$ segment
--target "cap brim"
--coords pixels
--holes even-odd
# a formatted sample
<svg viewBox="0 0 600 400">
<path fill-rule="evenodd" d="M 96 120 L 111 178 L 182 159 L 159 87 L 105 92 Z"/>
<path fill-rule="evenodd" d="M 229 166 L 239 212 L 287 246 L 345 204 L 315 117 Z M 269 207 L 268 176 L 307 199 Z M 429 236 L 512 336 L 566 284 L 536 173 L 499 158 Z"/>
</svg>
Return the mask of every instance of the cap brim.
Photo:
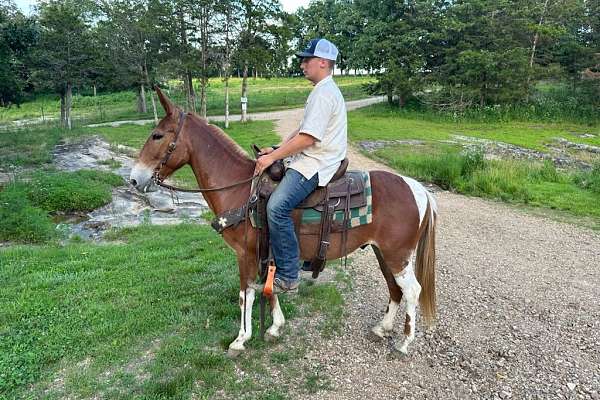
<svg viewBox="0 0 600 400">
<path fill-rule="evenodd" d="M 306 58 L 315 57 L 315 55 L 310 53 L 304 52 L 296 52 L 295 55 L 300 58 Z"/>
</svg>

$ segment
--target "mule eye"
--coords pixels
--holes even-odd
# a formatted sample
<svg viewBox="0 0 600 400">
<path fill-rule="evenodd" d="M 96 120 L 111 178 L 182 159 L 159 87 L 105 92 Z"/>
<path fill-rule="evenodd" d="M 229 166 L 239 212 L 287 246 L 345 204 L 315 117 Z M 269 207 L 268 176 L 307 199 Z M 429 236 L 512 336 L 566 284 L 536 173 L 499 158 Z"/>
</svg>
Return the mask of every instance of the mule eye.
<svg viewBox="0 0 600 400">
<path fill-rule="evenodd" d="M 158 140 L 162 139 L 164 135 L 161 133 L 155 133 L 152 135 L 152 139 L 154 140 Z"/>
</svg>

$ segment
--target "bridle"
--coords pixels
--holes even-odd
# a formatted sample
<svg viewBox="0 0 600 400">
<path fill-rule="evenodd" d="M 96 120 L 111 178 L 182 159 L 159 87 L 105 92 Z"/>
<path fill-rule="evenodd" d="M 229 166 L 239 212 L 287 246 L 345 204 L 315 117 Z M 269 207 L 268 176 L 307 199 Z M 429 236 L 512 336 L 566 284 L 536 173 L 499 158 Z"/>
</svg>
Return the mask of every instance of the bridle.
<svg viewBox="0 0 600 400">
<path fill-rule="evenodd" d="M 178 124 L 173 140 L 168 146 L 166 154 L 155 168 L 151 178 L 156 185 L 172 190 L 176 191 L 197 193 L 200 192 L 209 192 L 229 189 L 252 181 L 259 176 L 251 176 L 250 178 L 225 186 L 213 188 L 206 188 L 192 189 L 180 188 L 167 184 L 163 182 L 166 177 L 161 177 L 160 172 L 167 163 L 177 146 L 177 142 L 184 123 L 189 113 L 180 110 Z"/>
</svg>

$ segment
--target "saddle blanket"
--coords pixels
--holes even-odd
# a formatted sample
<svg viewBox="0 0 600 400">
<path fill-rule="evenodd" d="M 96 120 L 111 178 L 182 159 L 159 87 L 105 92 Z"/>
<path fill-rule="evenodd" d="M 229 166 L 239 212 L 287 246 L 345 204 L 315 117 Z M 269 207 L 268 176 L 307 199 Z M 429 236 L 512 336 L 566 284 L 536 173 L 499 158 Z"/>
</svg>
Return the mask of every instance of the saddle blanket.
<svg viewBox="0 0 600 400">
<path fill-rule="evenodd" d="M 350 208 L 350 217 L 348 221 L 348 229 L 371 223 L 373 218 L 372 211 L 372 193 L 369 173 L 365 171 L 361 171 L 364 184 L 364 192 L 366 199 L 366 205 L 361 207 L 354 208 Z M 312 207 L 307 209 L 303 209 L 301 224 L 320 224 L 321 220 L 321 213 Z M 344 221 L 344 211 L 342 210 L 335 211 L 333 221 L 341 223 Z M 257 219 L 254 210 L 250 214 L 252 226 L 256 228 L 257 226 Z"/>
<path fill-rule="evenodd" d="M 368 224 L 372 222 L 372 194 L 370 180 L 370 176 L 368 172 L 362 171 L 362 176 L 364 184 L 364 191 L 366 199 L 366 205 L 362 207 L 350 208 L 350 217 L 347 228 L 354 228 L 363 225 Z M 313 208 L 303 210 L 301 224 L 320 224 L 321 220 L 321 213 Z M 337 210 L 334 214 L 333 221 L 342 223 L 344 220 L 344 210 Z"/>
</svg>

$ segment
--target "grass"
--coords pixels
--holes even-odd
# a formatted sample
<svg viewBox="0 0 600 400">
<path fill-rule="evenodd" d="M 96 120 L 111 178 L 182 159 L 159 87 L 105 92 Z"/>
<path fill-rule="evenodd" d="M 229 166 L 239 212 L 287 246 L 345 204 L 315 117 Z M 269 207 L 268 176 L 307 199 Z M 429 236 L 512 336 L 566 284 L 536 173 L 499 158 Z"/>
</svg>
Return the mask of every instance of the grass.
<svg viewBox="0 0 600 400">
<path fill-rule="evenodd" d="M 458 135 L 503 142 L 530 149 L 543 151 L 547 150 L 546 144 L 553 143 L 556 137 L 562 137 L 572 142 L 600 146 L 600 125 L 591 126 L 566 123 L 498 122 L 475 122 L 453 121 L 451 118 L 413 111 L 404 111 L 392 108 L 386 104 L 379 104 L 351 112 L 348 116 L 349 134 L 352 141 L 356 142 L 370 140 L 406 140 L 410 139 L 444 141 L 452 140 L 454 135 Z M 595 134 L 595 137 L 581 137 L 586 134 Z"/>
<path fill-rule="evenodd" d="M 137 113 L 136 93 L 133 90 L 107 94 L 100 94 L 95 97 L 86 92 L 74 94 L 72 115 L 76 125 L 80 126 L 85 122 L 94 122 L 131 119 L 152 118 L 150 94 L 147 94 L 148 113 L 142 114 Z M 303 77 L 296 78 L 248 79 L 248 112 L 257 112 L 303 106 L 307 96 L 313 86 Z M 58 96 L 44 95 L 22 104 L 20 108 L 0 109 L 0 124 L 16 120 L 25 119 L 59 117 L 60 107 Z M 220 78 L 214 78 L 209 81 L 207 96 L 207 110 L 209 115 L 224 115 L 224 84 Z M 362 85 L 374 79 L 369 77 L 340 77 L 335 78 L 346 99 L 351 100 L 367 97 Z M 241 79 L 233 77 L 230 81 L 230 113 L 240 114 L 239 99 L 241 94 Z M 173 101 L 182 106 L 185 106 L 185 97 L 181 87 L 181 82 L 172 81 L 166 91 Z M 162 109 L 157 102 L 158 112 L 162 115 Z M 195 88 L 199 87 L 196 81 Z"/>
<path fill-rule="evenodd" d="M 459 148 L 447 145 L 417 146 L 398 145 L 386 147 L 375 152 L 374 156 L 388 164 L 403 174 L 436 184 L 445 189 L 453 190 L 459 193 L 549 209 L 563 211 L 573 216 L 591 218 L 587 225 L 600 229 L 600 192 L 593 189 L 597 185 L 600 167 L 596 166 L 592 171 L 584 172 L 559 171 L 550 163 L 537 163 L 509 160 L 485 160 L 482 152 L 462 152 Z"/>
<path fill-rule="evenodd" d="M 349 136 L 352 142 L 371 141 L 386 141 L 386 146 L 367 155 L 378 159 L 404 174 L 460 193 L 557 211 L 571 216 L 572 221 L 579 223 L 586 218 L 584 225 L 600 229 L 600 159 L 592 157 L 586 161 L 595 163 L 593 170 L 556 170 L 552 164 L 509 160 L 487 160 L 480 151 L 464 152 L 454 139 L 456 135 L 507 143 L 525 148 L 545 152 L 549 151 L 547 145 L 555 143 L 557 138 L 564 138 L 572 142 L 600 147 L 600 125 L 580 125 L 569 123 L 493 122 L 484 123 L 478 122 L 453 121 L 446 116 L 393 109 L 383 103 L 349 113 Z M 420 145 L 401 143 L 410 140 L 420 140 Z"/>
<path fill-rule="evenodd" d="M 51 220 L 51 216 L 57 212 L 73 212 L 90 211 L 108 204 L 112 198 L 110 188 L 124 184 L 122 177 L 107 172 L 87 170 L 81 170 L 74 172 L 37 172 L 9 184 L 0 193 L 0 240 L 30 243 L 36 243 L 48 241 L 60 236 Z"/>
<path fill-rule="evenodd" d="M 192 393 L 198 398 L 212 398 L 217 393 L 236 398 L 288 398 L 284 389 L 270 386 L 272 369 L 287 373 L 296 368 L 290 382 L 297 382 L 297 390 L 313 392 L 327 388 L 327 383 L 314 367 L 297 365 L 308 344 L 300 338 L 288 341 L 284 348 L 274 349 L 254 337 L 249 344 L 251 350 L 238 361 L 227 358 L 224 351 L 239 329 L 238 281 L 235 255 L 210 228 L 188 224 L 168 227 L 142 226 L 113 232 L 105 244 L 72 243 L 61 246 L 14 246 L 0 249 L 0 309 L 0 395 L 9 398 L 44 398 L 48 399 L 92 397 L 118 398 L 188 398 Z M 302 299 L 291 301 L 283 297 L 281 303 L 287 319 L 320 311 L 326 320 L 340 314 L 341 303 L 322 299 L 340 299 L 333 285 L 302 285 Z M 258 318 L 254 318 L 254 332 L 258 332 Z M 331 329 L 340 329 L 340 324 L 333 324 Z M 270 358 L 276 365 L 263 363 Z"/>
</svg>

